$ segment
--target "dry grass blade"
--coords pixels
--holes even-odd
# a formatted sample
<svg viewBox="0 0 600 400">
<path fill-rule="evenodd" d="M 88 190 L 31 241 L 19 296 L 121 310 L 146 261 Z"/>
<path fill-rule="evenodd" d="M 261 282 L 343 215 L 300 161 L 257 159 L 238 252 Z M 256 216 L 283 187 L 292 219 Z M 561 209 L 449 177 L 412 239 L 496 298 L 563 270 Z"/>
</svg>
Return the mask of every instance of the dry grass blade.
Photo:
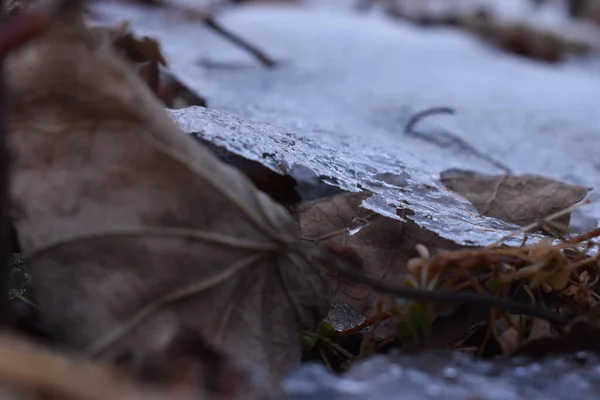
<svg viewBox="0 0 600 400">
<path fill-rule="evenodd" d="M 524 234 L 529 232 L 539 227 L 544 223 L 548 223 L 556 219 L 569 214 L 575 210 L 589 203 L 586 201 L 579 202 L 581 203 L 574 204 L 547 217 L 539 221 L 530 224 L 512 232 L 493 243 L 489 244 L 486 248 L 487 249 L 499 246 L 507 240 L 520 234 Z"/>
</svg>

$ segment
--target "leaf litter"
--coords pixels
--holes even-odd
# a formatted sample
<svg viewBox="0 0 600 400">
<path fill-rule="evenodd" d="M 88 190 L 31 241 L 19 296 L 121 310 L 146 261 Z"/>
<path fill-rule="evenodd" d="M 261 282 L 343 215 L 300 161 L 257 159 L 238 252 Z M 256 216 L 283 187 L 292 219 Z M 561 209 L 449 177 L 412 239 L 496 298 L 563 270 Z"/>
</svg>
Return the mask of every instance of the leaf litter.
<svg viewBox="0 0 600 400">
<path fill-rule="evenodd" d="M 554 213 L 580 202 L 587 196 L 589 189 L 583 187 L 572 185 L 538 176 L 517 176 L 513 175 L 487 176 L 470 171 L 453 170 L 440 173 L 441 182 L 448 188 L 467 198 L 481 214 L 519 225 L 524 226 L 542 219 Z M 567 232 L 570 221 L 570 213 L 553 220 L 552 228 L 559 233 Z"/>
<path fill-rule="evenodd" d="M 100 32 L 86 29 L 77 4 L 46 1 L 20 14 L 13 36 L 5 36 L 5 91 L 10 100 L 7 109 L 7 145 L 13 155 L 9 193 L 19 212 L 12 217 L 34 284 L 34 295 L 48 328 L 60 337 L 53 345 L 79 354 L 75 365 L 88 365 L 86 358 L 100 359 L 96 367 L 118 372 L 124 388 L 102 375 L 52 374 L 54 361 L 41 362 L 45 350 L 35 349 L 33 359 L 25 350 L 12 356 L 27 366 L 41 365 L 37 372 L 16 383 L 38 390 L 40 378 L 62 397 L 97 398 L 114 385 L 110 398 L 131 398 L 147 389 L 158 398 L 187 398 L 280 398 L 280 381 L 300 363 L 303 332 L 306 359 L 320 358 L 330 369 L 347 369 L 353 362 L 393 346 L 406 350 L 433 336 L 440 321 L 464 314 L 465 307 L 485 312 L 470 312 L 469 326 L 484 333 L 478 340 L 476 333 L 444 345 L 451 350 L 473 348 L 477 354 L 535 354 L 551 340 L 562 344 L 578 332 L 594 332 L 598 254 L 595 231 L 564 238 L 570 213 L 580 207 L 588 189 L 543 178 L 507 175 L 491 177 L 468 173 L 451 182 L 447 174 L 424 189 L 444 190 L 441 182 L 466 197 L 481 214 L 525 226 L 518 231 L 498 224 L 487 242 L 503 234 L 493 245 L 466 247 L 410 220 L 420 209 L 405 200 L 383 216 L 364 207 L 383 190 L 405 194 L 410 174 L 373 173 L 378 178 L 361 193 L 346 193 L 302 203 L 301 198 L 277 197 L 278 178 L 252 159 L 244 161 L 231 152 L 231 140 L 213 135 L 233 126 L 231 116 L 195 109 L 180 111 L 190 123 L 204 145 L 179 131 L 162 106 L 173 107 L 157 77 L 167 63 L 154 39 L 137 39 L 126 29 Z M 366 319 L 353 327 L 338 332 L 323 320 L 332 299 L 349 304 Z M 287 138 L 276 129 L 240 121 L 238 145 L 249 148 L 258 133 L 267 133 L 266 141 Z M 261 158 L 279 159 L 267 166 L 286 176 L 294 165 L 263 152 Z M 553 227 L 561 234 L 554 240 L 530 233 L 535 229 Z M 305 140 L 314 149 L 300 157 L 317 157 L 324 145 Z M 28 25 L 28 17 L 50 17 L 52 24 Z M 39 38 L 23 45 L 14 33 Z M 457 200 L 466 211 L 468 202 L 449 194 L 449 204 Z M 285 182 L 287 192 L 294 192 L 293 175 Z M 15 375 L 0 375 L 11 385 Z"/>
</svg>

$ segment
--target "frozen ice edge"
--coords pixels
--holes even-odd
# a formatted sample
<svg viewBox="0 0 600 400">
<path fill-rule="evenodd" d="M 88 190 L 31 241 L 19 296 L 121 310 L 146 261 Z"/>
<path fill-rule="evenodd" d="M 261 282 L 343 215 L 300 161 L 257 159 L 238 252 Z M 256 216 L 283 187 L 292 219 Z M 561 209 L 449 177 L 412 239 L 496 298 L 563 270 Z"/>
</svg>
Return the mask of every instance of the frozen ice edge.
<svg viewBox="0 0 600 400">
<path fill-rule="evenodd" d="M 487 217 L 479 215 L 469 202 L 449 191 L 437 180 L 435 175 L 405 165 L 392 154 L 388 154 L 383 147 L 364 148 L 364 142 L 359 149 L 355 149 L 352 142 L 344 142 L 343 137 L 335 148 L 314 140 L 300 133 L 277 128 L 266 124 L 253 122 L 223 112 L 197 107 L 191 107 L 180 110 L 168 110 L 179 127 L 188 134 L 196 134 L 243 157 L 259 162 L 281 174 L 282 167 L 288 171 L 298 165 L 310 168 L 317 176 L 328 177 L 327 182 L 347 191 L 358 192 L 367 189 L 375 194 L 363 202 L 364 207 L 391 218 L 402 220 L 396 213 L 396 208 L 407 208 L 416 213 L 410 218 L 422 227 L 437 233 L 460 244 L 477 245 L 486 245 L 507 235 L 518 227 Z M 404 177 L 403 182 L 399 186 L 388 183 L 380 177 L 386 173 Z M 522 239 L 518 237 L 507 243 L 519 244 Z"/>
</svg>

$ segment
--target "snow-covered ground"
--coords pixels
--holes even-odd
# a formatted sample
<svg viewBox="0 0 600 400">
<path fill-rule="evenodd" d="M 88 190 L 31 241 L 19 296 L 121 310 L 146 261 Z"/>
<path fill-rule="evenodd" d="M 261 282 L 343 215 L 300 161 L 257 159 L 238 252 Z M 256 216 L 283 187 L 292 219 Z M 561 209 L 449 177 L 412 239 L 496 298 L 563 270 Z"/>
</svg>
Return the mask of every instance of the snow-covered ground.
<svg viewBox="0 0 600 400">
<path fill-rule="evenodd" d="M 173 71 L 187 85 L 207 98 L 210 109 L 243 118 L 239 120 L 216 113 L 179 114 L 189 130 L 202 129 L 214 137 L 234 136 L 245 131 L 248 138 L 233 138 L 249 146 L 229 146 L 234 150 L 259 160 L 265 152 L 275 152 L 282 163 L 307 165 L 319 174 L 331 176 L 347 189 L 359 186 L 379 192 L 367 205 L 383 212 L 391 212 L 387 205 L 406 200 L 415 212 L 414 221 L 460 242 L 468 231 L 469 239 L 484 243 L 509 229 L 478 216 L 468 204 L 445 191 L 434 179 L 443 169 L 457 167 L 492 173 L 501 172 L 492 164 L 468 153 L 456 145 L 438 146 L 404 134 L 403 128 L 410 115 L 431 107 L 444 106 L 456 109 L 456 116 L 436 116 L 423 121 L 418 128 L 432 134 L 448 134 L 472 145 L 480 152 L 508 166 L 514 173 L 533 173 L 600 190 L 600 109 L 597 98 L 600 93 L 600 70 L 591 63 L 547 64 L 503 53 L 466 32 L 449 28 L 421 28 L 388 18 L 380 12 L 359 13 L 347 2 L 312 0 L 313 6 L 248 5 L 232 8 L 219 15 L 218 20 L 283 63 L 276 69 L 262 68 L 248 55 L 197 23 L 184 22 L 162 12 L 110 5 L 103 6 L 103 13 L 117 21 L 129 19 L 135 32 L 159 38 Z M 573 23 L 552 7 L 536 12 L 516 0 L 493 1 L 507 20 L 523 19 L 569 33 L 595 32 L 588 27 L 573 28 Z M 281 131 L 298 142 L 294 149 L 274 148 L 273 144 L 251 148 L 252 135 L 279 135 Z M 400 189 L 378 181 L 377 174 L 385 172 L 408 175 L 407 185 Z M 600 215 L 599 207 L 589 206 L 582 212 L 596 224 Z M 234 128 L 234 122 L 245 124 L 247 130 Z M 424 189 L 428 184 L 437 188 L 433 192 Z"/>
</svg>

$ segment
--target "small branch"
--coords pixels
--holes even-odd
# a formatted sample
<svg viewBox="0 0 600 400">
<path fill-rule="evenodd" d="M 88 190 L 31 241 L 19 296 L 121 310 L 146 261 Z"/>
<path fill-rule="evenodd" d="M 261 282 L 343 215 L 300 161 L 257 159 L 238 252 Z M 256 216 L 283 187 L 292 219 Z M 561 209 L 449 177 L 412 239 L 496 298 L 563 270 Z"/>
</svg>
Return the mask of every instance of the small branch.
<svg viewBox="0 0 600 400">
<path fill-rule="evenodd" d="M 316 341 L 321 341 L 329 346 L 337 352 L 342 355 L 348 359 L 354 359 L 355 357 L 354 355 L 339 345 L 328 338 L 321 336 L 316 333 L 308 331 L 304 331 L 303 334 L 310 337 Z"/>
<path fill-rule="evenodd" d="M 377 291 L 394 295 L 404 298 L 413 300 L 433 302 L 466 303 L 494 308 L 501 308 L 515 313 L 534 316 L 559 324 L 567 324 L 570 320 L 565 317 L 541 308 L 532 306 L 511 300 L 494 297 L 490 295 L 484 295 L 476 293 L 439 291 L 432 291 L 408 287 L 396 286 L 369 276 L 360 271 L 348 268 L 343 261 L 331 254 L 325 256 L 321 256 L 323 264 L 333 272 L 338 274 L 344 278 L 360 284 L 368 286 Z"/>
<path fill-rule="evenodd" d="M 507 166 L 485 154 L 458 136 L 450 132 L 442 132 L 436 135 L 420 132 L 414 129 L 417 124 L 426 117 L 438 114 L 444 114 L 455 115 L 455 110 L 448 107 L 434 107 L 417 113 L 411 116 L 407 122 L 404 129 L 404 134 L 414 137 L 441 147 L 447 147 L 448 143 L 490 164 L 508 174 L 512 171 Z"/>
<path fill-rule="evenodd" d="M 597 228 L 593 230 L 579 235 L 567 240 L 568 243 L 572 243 L 574 244 L 579 243 L 590 240 L 599 236 L 600 236 L 600 228 Z"/>
<path fill-rule="evenodd" d="M 277 62 L 272 59 L 256 47 L 227 29 L 217 22 L 215 20 L 213 16 L 217 10 L 225 6 L 226 2 L 219 2 L 210 7 L 205 7 L 201 9 L 187 6 L 166 0 L 121 0 L 124 2 L 138 4 L 149 7 L 160 8 L 170 11 L 175 11 L 189 20 L 200 21 L 207 27 L 216 33 L 248 52 L 260 62 L 263 66 L 271 68 L 277 65 Z M 99 2 L 102 0 L 87 0 Z"/>
<path fill-rule="evenodd" d="M 422 134 L 414 130 L 414 128 L 420 121 L 429 116 L 441 114 L 448 115 L 455 115 L 455 110 L 449 107 L 434 107 L 416 113 L 411 116 L 407 122 L 404 129 L 405 134 L 416 136 L 421 136 Z"/>
<path fill-rule="evenodd" d="M 203 22 L 209 28 L 226 39 L 245 50 L 257 59 L 263 66 L 271 68 L 277 65 L 277 62 L 272 59 L 256 47 L 232 32 L 226 29 L 221 25 L 211 16 L 207 17 Z"/>
<path fill-rule="evenodd" d="M 525 234 L 541 226 L 542 224 L 547 223 L 567 214 L 568 214 L 582 206 L 589 203 L 586 201 L 582 201 L 557 212 L 552 214 L 544 219 L 534 222 L 526 226 L 514 231 L 493 243 L 485 247 L 487 249 L 496 247 L 500 245 L 505 242 L 505 241 L 522 233 Z"/>
</svg>

